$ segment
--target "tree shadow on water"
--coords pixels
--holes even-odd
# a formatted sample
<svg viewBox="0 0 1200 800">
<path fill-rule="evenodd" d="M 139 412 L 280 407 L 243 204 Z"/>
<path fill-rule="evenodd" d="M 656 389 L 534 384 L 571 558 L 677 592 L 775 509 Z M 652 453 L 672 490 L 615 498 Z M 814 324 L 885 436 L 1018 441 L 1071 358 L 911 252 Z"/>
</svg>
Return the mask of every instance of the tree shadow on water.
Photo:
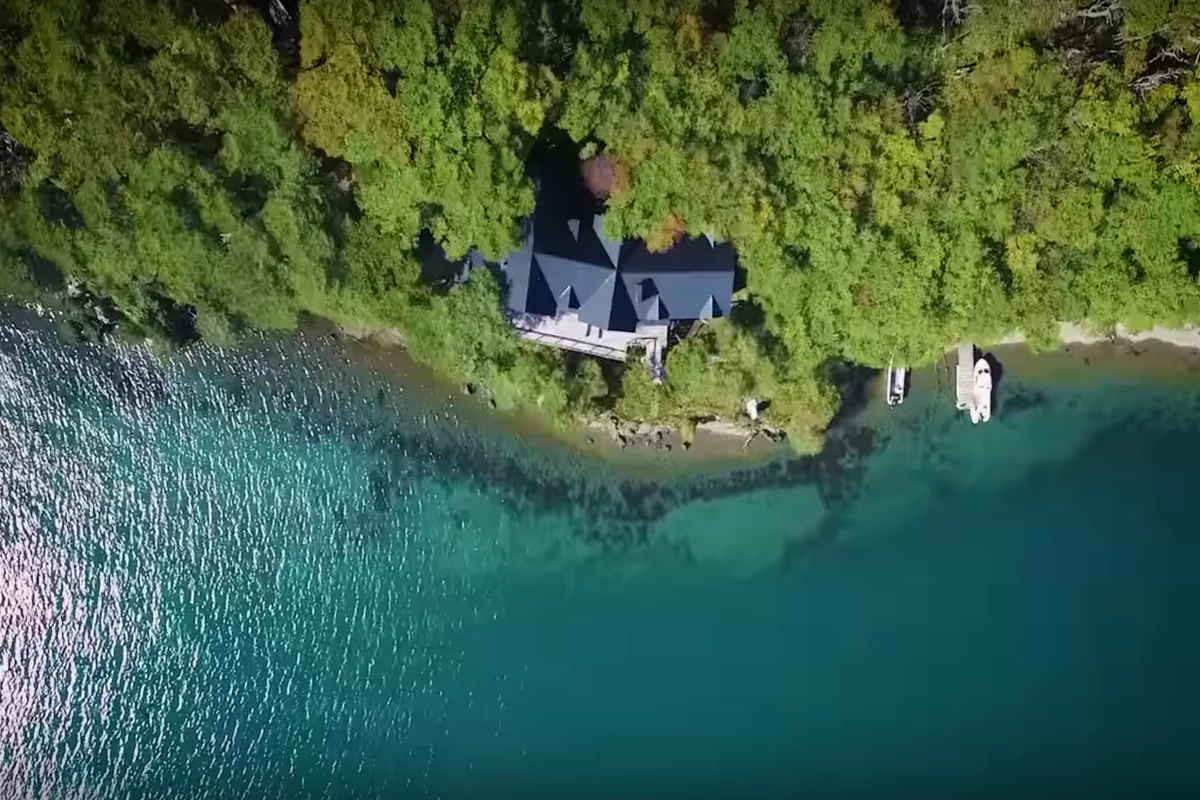
<svg viewBox="0 0 1200 800">
<path fill-rule="evenodd" d="M 846 362 L 839 359 L 830 359 L 823 363 L 818 370 L 819 375 L 837 388 L 840 398 L 839 408 L 827 427 L 830 432 L 843 426 L 867 407 L 869 399 L 869 390 L 880 370 Z"/>
</svg>

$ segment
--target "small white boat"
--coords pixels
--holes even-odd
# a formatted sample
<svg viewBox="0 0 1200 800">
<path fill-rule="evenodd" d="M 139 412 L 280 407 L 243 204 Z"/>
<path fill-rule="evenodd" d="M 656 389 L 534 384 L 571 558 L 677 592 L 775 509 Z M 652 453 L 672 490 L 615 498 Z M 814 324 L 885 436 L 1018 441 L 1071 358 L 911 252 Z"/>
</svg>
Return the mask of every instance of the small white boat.
<svg viewBox="0 0 1200 800">
<path fill-rule="evenodd" d="M 906 367 L 895 367 L 890 362 L 887 370 L 886 391 L 886 401 L 889 406 L 895 406 L 901 404 L 905 400 L 908 371 Z"/>
<path fill-rule="evenodd" d="M 973 402 L 969 409 L 971 419 L 973 424 L 990 421 L 991 411 L 991 400 L 993 384 L 990 366 L 985 359 L 981 358 L 974 365 Z"/>
</svg>

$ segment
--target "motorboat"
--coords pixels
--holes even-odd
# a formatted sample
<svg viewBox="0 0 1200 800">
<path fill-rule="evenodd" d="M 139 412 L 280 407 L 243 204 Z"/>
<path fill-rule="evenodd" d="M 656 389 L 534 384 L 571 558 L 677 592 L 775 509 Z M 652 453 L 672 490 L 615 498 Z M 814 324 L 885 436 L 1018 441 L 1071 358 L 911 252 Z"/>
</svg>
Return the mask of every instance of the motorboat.
<svg viewBox="0 0 1200 800">
<path fill-rule="evenodd" d="M 908 372 L 907 367 L 897 367 L 889 363 L 886 381 L 886 401 L 889 406 L 895 406 L 903 403 L 906 395 Z"/>
<path fill-rule="evenodd" d="M 990 421 L 993 383 L 990 365 L 986 359 L 980 358 L 975 363 L 973 385 L 973 403 L 969 408 L 970 416 L 973 424 Z"/>
</svg>

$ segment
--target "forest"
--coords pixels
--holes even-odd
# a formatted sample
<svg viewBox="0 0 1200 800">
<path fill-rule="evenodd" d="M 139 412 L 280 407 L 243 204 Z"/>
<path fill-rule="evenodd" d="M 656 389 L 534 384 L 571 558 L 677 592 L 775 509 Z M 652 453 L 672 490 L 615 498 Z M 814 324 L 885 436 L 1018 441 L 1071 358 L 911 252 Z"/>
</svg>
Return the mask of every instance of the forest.
<svg viewBox="0 0 1200 800">
<path fill-rule="evenodd" d="M 961 337 L 984 341 L 1018 330 L 1051 347 L 1059 320 L 1139 327 L 1200 321 L 1200 0 L 486 0 L 263 0 L 0 0 L 0 294 L 78 311 L 101 303 L 126 331 L 228 344 L 249 331 L 292 328 L 311 315 L 347 325 L 400 329 L 412 354 L 452 380 L 483 386 L 502 408 L 535 408 L 560 425 L 610 409 L 624 418 L 682 425 L 736 413 L 746 395 L 770 400 L 769 419 L 802 448 L 817 442 L 839 406 L 835 380 L 840 366 L 928 362 Z M 428 270 L 421 255 L 435 244 L 452 260 L 475 248 L 495 259 L 514 249 L 536 200 L 527 162 L 537 144 L 567 136 L 590 167 L 606 175 L 608 233 L 668 248 L 681 231 L 704 231 L 735 244 L 746 283 L 729 318 L 698 326 L 669 352 L 665 385 L 632 363 L 624 371 L 515 339 L 502 316 L 502 282 L 482 269 L 461 285 Z"/>
</svg>

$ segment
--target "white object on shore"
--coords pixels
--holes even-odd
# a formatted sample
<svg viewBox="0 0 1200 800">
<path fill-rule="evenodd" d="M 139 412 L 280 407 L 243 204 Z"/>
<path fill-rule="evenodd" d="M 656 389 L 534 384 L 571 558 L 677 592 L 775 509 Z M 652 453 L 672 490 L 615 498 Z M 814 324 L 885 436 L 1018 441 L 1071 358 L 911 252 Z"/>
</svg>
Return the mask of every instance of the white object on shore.
<svg viewBox="0 0 1200 800">
<path fill-rule="evenodd" d="M 982 358 L 975 362 L 974 371 L 974 401 L 969 410 L 971 418 L 973 424 L 989 421 L 991 412 L 991 397 L 993 385 L 990 366 L 986 360 Z"/>
<path fill-rule="evenodd" d="M 886 401 L 889 406 L 895 406 L 903 403 L 906 393 L 906 386 L 908 371 L 906 367 L 895 367 L 889 362 L 886 384 Z"/>
<path fill-rule="evenodd" d="M 759 401 L 755 398 L 748 398 L 745 404 L 746 412 L 751 421 L 757 421 L 759 416 L 758 411 Z"/>
</svg>

